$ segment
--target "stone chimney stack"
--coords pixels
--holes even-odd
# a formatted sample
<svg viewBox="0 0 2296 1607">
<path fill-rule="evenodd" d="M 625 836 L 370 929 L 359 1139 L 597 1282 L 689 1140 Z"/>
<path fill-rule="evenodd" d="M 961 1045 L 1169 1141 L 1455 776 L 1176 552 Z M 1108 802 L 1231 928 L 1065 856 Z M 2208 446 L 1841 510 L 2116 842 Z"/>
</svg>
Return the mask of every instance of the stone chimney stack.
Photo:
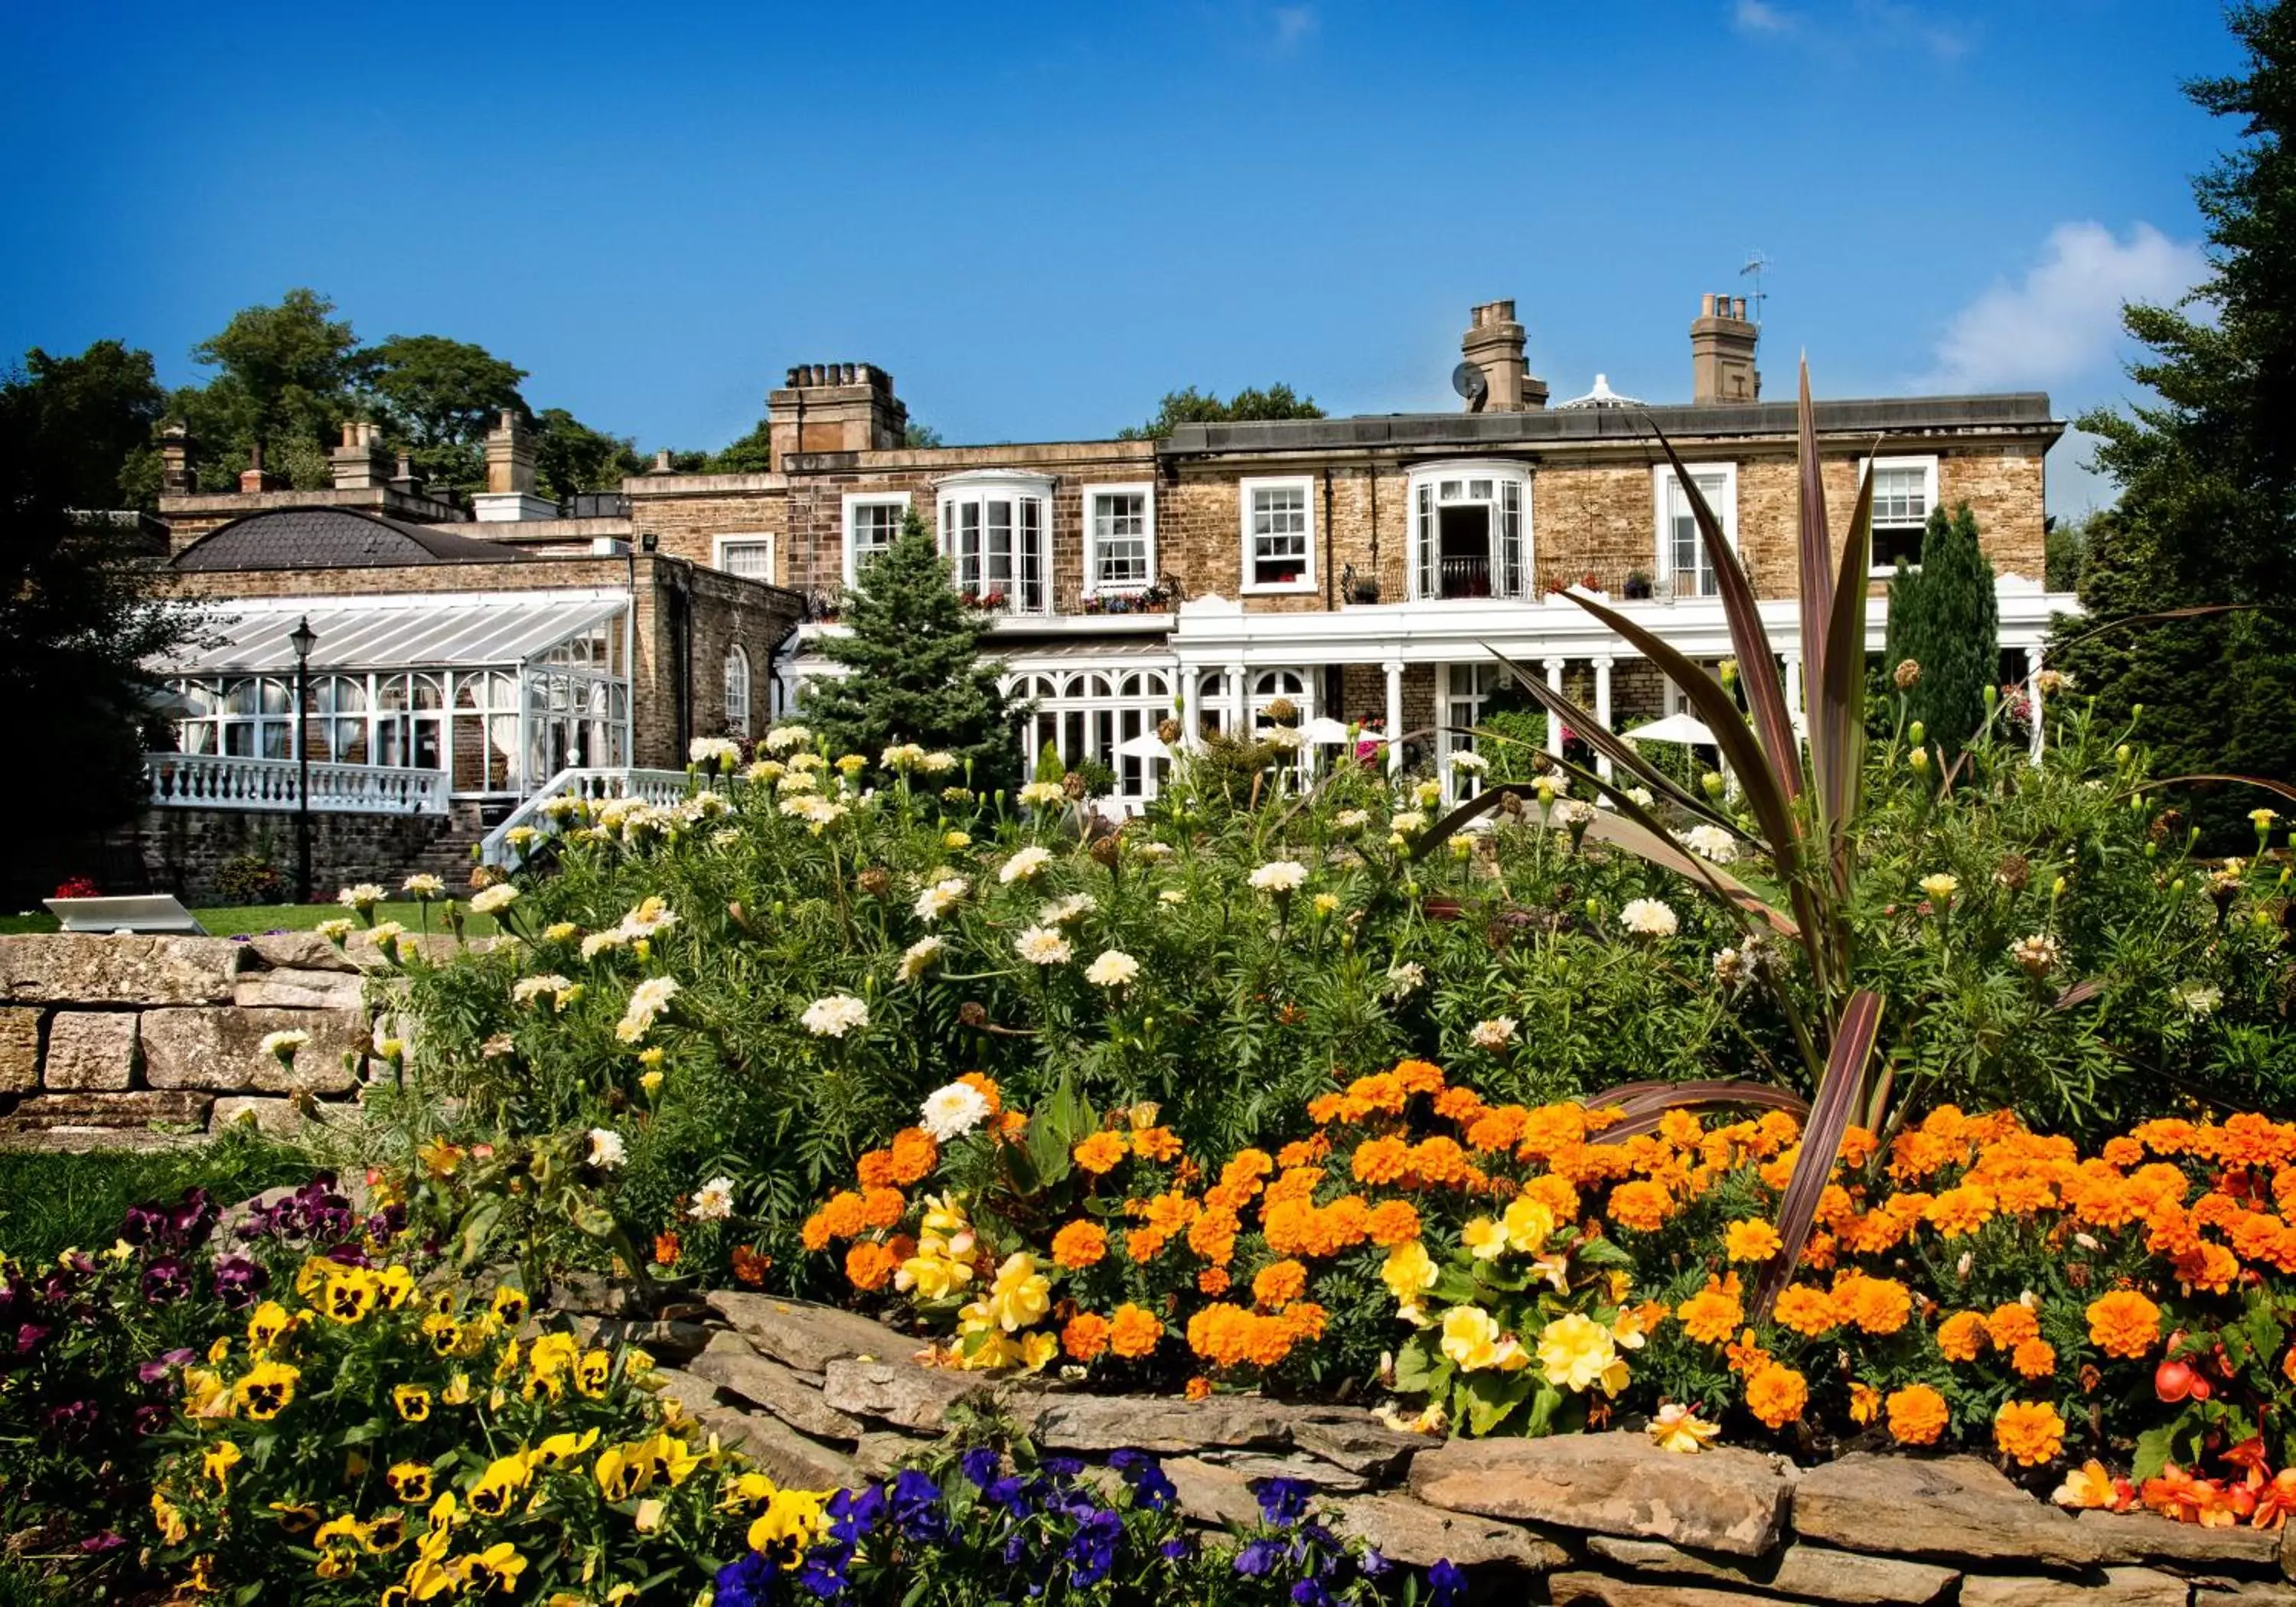
<svg viewBox="0 0 2296 1607">
<path fill-rule="evenodd" d="M 1525 356 L 1526 336 L 1524 326 L 1515 319 L 1514 301 L 1504 299 L 1471 308 L 1471 325 L 1461 340 L 1463 357 L 1482 371 L 1488 388 L 1480 412 L 1509 413 L 1545 409 L 1550 391 L 1544 381 L 1529 375 Z"/>
<path fill-rule="evenodd" d="M 284 488 L 283 478 L 265 469 L 262 442 L 258 440 L 250 447 L 249 467 L 242 471 L 239 477 L 239 490 L 243 495 L 250 495 Z"/>
<path fill-rule="evenodd" d="M 1760 377 L 1755 363 L 1759 327 L 1747 318 L 1744 297 L 1708 293 L 1702 297 L 1702 312 L 1691 327 L 1693 374 L 1693 405 L 1750 404 L 1759 399 Z"/>
<path fill-rule="evenodd" d="M 768 441 L 773 471 L 782 472 L 789 455 L 898 449 L 903 445 L 908 422 L 906 408 L 894 393 L 892 375 L 866 363 L 803 364 L 788 370 L 785 387 L 772 391 L 767 398 Z"/>
<path fill-rule="evenodd" d="M 196 491 L 196 477 L 191 463 L 193 440 L 186 422 L 181 419 L 170 419 L 161 430 L 162 494 L 169 496 L 189 496 Z"/>
<path fill-rule="evenodd" d="M 486 490 L 472 496 L 472 514 L 479 522 L 500 522 L 553 519 L 559 516 L 559 507 L 537 494 L 537 455 L 534 439 L 522 414 L 515 408 L 503 410 L 485 442 L 487 471 Z"/>
<path fill-rule="evenodd" d="M 341 491 L 373 490 L 384 485 L 386 475 L 379 460 L 380 433 L 377 425 L 366 421 L 347 421 L 342 423 L 340 444 L 329 453 L 335 488 Z"/>
</svg>

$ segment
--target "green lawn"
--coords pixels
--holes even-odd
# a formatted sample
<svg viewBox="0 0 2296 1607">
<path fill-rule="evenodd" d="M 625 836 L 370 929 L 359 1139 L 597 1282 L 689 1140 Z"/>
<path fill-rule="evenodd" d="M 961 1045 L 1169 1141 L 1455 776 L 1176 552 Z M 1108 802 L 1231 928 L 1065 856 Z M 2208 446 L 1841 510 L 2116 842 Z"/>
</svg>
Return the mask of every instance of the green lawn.
<svg viewBox="0 0 2296 1607">
<path fill-rule="evenodd" d="M 203 1186 L 224 1207 L 277 1185 L 303 1182 L 314 1174 L 312 1161 L 301 1151 L 252 1134 L 230 1133 L 200 1147 L 146 1152 L 0 1152 L 0 1253 L 37 1265 L 67 1247 L 107 1248 L 115 1241 L 127 1206 L 144 1201 L 173 1202 L 193 1186 Z"/>
<path fill-rule="evenodd" d="M 349 915 L 342 907 L 331 904 L 233 906 L 197 909 L 193 912 L 209 933 L 218 936 L 250 935 L 282 930 L 310 930 L 324 921 Z M 442 904 L 425 906 L 413 902 L 392 902 L 379 906 L 376 919 L 396 921 L 411 931 L 423 931 L 427 906 L 429 931 L 449 931 Z M 59 923 L 45 910 L 0 917 L 0 934 L 54 931 Z M 464 932 L 470 937 L 492 936 L 498 931 L 491 917 L 465 913 Z"/>
</svg>

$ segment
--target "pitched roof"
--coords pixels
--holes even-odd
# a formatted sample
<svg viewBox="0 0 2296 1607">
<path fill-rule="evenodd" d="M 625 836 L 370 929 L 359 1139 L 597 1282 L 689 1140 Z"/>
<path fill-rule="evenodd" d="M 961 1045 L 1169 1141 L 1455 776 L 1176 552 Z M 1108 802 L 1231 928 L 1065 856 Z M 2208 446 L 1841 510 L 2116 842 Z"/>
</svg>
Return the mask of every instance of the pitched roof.
<svg viewBox="0 0 2296 1607">
<path fill-rule="evenodd" d="M 355 510 L 317 506 L 261 511 L 245 515 L 200 537 L 174 557 L 172 568 L 191 571 L 388 567 L 450 563 L 522 562 L 526 555 L 502 544 L 458 534 L 446 529 L 400 521 Z"/>
</svg>

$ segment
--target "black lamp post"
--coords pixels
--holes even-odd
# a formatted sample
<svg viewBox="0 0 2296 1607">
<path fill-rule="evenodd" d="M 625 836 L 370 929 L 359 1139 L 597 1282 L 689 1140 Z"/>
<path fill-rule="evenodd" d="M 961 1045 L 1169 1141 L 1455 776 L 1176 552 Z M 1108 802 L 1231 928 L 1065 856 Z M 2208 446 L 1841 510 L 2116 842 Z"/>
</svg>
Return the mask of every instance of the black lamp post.
<svg viewBox="0 0 2296 1607">
<path fill-rule="evenodd" d="M 309 827 L 308 715 L 308 663 L 317 637 L 305 616 L 288 639 L 296 658 L 295 744 L 299 770 L 297 808 L 297 892 L 299 903 L 308 905 L 312 899 L 311 839 Z"/>
</svg>

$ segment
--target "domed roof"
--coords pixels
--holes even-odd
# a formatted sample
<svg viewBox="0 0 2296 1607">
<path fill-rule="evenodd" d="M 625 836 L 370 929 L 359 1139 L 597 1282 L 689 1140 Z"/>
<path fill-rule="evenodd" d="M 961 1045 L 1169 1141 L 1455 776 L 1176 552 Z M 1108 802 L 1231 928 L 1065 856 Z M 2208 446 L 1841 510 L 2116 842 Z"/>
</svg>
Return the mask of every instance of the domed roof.
<svg viewBox="0 0 2296 1607">
<path fill-rule="evenodd" d="M 194 540 L 172 560 L 173 569 L 197 571 L 418 566 L 444 563 L 521 562 L 525 555 L 503 545 L 463 535 L 443 528 L 404 522 L 355 510 L 326 507 L 295 507 L 250 512 Z"/>
<path fill-rule="evenodd" d="M 1593 389 L 1587 394 L 1555 404 L 1556 409 L 1590 409 L 1642 407 L 1647 406 L 1641 399 L 1621 395 L 1610 389 L 1606 374 L 1597 373 Z"/>
</svg>

